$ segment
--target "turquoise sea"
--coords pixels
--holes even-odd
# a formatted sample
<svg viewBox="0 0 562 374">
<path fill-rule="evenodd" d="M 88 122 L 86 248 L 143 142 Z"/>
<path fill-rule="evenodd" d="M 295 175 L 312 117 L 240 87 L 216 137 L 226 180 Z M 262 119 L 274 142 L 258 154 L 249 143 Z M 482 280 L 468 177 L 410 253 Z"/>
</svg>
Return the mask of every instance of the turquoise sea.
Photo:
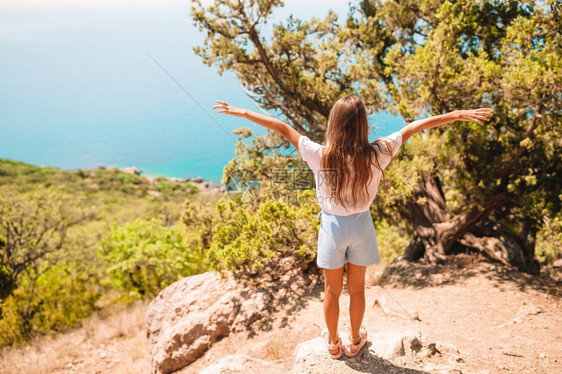
<svg viewBox="0 0 562 374">
<path fill-rule="evenodd" d="M 0 135 L 0 157 L 68 169 L 115 165 L 119 167 L 135 166 L 148 176 L 187 177 L 199 176 L 217 182 L 221 179 L 223 166 L 233 157 L 235 141 L 231 130 L 244 126 L 262 133 L 258 126 L 243 119 L 223 116 L 212 112 L 210 108 L 218 98 L 233 105 L 257 109 L 240 87 L 234 74 L 217 75 L 215 67 L 206 67 L 191 48 L 203 42 L 203 34 L 194 27 L 189 15 L 190 1 L 95 0 L 4 0 L 0 4 Z M 347 1 L 289 0 L 285 7 L 276 12 L 276 19 L 281 20 L 292 14 L 300 18 L 325 15 L 329 7 L 342 16 L 347 13 Z M 391 133 L 403 125 L 402 119 L 381 113 L 374 116 L 375 131 L 373 138 Z M 180 89 L 172 79 L 148 56 L 153 56 L 189 93 L 193 99 Z"/>
</svg>

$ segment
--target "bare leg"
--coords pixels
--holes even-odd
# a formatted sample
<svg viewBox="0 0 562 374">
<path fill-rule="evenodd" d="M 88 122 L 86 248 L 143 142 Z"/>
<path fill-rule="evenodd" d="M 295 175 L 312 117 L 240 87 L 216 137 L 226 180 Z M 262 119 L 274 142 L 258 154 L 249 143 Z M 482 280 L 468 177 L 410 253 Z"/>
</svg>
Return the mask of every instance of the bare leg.
<svg viewBox="0 0 562 374">
<path fill-rule="evenodd" d="M 323 307 L 326 323 L 329 333 L 329 344 L 337 344 L 338 336 L 339 303 L 339 299 L 343 286 L 343 282 L 344 266 L 338 269 L 324 269 L 325 279 L 325 291 Z M 335 354 L 339 351 L 335 349 L 330 353 Z"/>
<path fill-rule="evenodd" d="M 356 339 L 359 335 L 359 331 L 362 324 L 365 308 L 365 292 L 364 288 L 365 284 L 365 280 L 366 266 L 355 265 L 348 262 L 347 265 L 347 286 L 350 297 L 350 304 L 349 308 L 351 328 L 351 337 Z"/>
</svg>

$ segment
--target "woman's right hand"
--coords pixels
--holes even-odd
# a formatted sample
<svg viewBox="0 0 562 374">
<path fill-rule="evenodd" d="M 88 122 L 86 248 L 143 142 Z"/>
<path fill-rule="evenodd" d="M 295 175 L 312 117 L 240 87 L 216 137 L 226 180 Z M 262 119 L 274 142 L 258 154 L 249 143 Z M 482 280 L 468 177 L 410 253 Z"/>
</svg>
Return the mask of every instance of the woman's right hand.
<svg viewBox="0 0 562 374">
<path fill-rule="evenodd" d="M 480 109 L 466 110 L 459 110 L 452 112 L 455 116 L 455 120 L 460 121 L 474 122 L 480 125 L 484 125 L 483 121 L 489 121 L 493 115 L 491 108 L 478 108 Z"/>
</svg>

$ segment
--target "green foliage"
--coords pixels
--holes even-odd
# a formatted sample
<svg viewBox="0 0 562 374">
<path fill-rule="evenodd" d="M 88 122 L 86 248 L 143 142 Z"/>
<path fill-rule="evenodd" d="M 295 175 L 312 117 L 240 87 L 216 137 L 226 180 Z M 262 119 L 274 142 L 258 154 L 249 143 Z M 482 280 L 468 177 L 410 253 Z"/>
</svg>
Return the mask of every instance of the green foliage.
<svg viewBox="0 0 562 374">
<path fill-rule="evenodd" d="M 171 195 L 177 192 L 186 192 L 190 194 L 194 194 L 198 191 L 198 187 L 192 184 L 188 183 L 182 183 L 174 182 L 164 178 L 156 178 L 157 185 L 156 190 L 161 193 L 167 195 Z"/>
<path fill-rule="evenodd" d="M 382 262 L 387 263 L 402 255 L 410 237 L 409 233 L 404 229 L 395 225 L 393 226 L 389 225 L 386 221 L 378 221 L 375 225 L 377 238 L 377 242 L 380 256 Z"/>
<path fill-rule="evenodd" d="M 33 165 L 28 164 L 8 159 L 0 159 L 0 175 L 4 180 L 8 179 L 4 177 L 19 177 L 26 176 L 34 174 L 40 174 L 44 177 L 56 171 L 56 169 L 52 168 L 39 168 Z"/>
<path fill-rule="evenodd" d="M 387 57 L 388 69 L 395 77 L 391 90 L 395 101 L 394 109 L 409 118 L 430 108 L 432 115 L 455 109 L 482 106 L 492 106 L 495 114 L 493 124 L 485 127 L 462 124 L 433 131 L 445 131 L 448 143 L 443 152 L 435 152 L 436 157 L 460 157 L 462 169 L 452 181 L 470 201 L 479 201 L 498 188 L 496 181 L 500 176 L 500 187 L 504 187 L 534 163 L 541 171 L 553 159 L 541 151 L 541 147 L 553 147 L 541 142 L 544 135 L 550 138 L 557 130 L 556 124 L 560 122 L 558 87 L 562 78 L 558 42 L 552 29 L 556 11 L 548 13 L 534 2 L 508 2 L 501 4 L 492 1 L 478 2 L 465 0 L 453 3 L 445 1 L 433 16 L 433 23 L 425 26 L 424 33 L 428 34 L 423 44 L 415 47 L 415 53 L 403 54 L 399 43 Z M 520 156 L 522 161 L 504 169 L 510 174 L 502 178 L 498 171 L 515 158 L 516 162 Z M 518 154 L 520 145 L 527 150 L 531 137 L 535 145 L 533 152 Z M 483 18 L 492 18 L 501 17 L 501 23 L 485 23 Z M 518 195 L 524 195 L 527 191 L 521 190 Z"/>
<path fill-rule="evenodd" d="M 58 252 L 68 248 L 68 233 L 74 227 L 94 218 L 96 210 L 80 195 L 74 196 L 51 189 L 39 188 L 31 192 L 20 193 L 14 188 L 0 185 L 0 266 L 7 268 L 13 280 L 17 285 L 19 275 L 32 269 L 37 272 L 49 255 L 53 256 Z"/>
<path fill-rule="evenodd" d="M 132 193 L 128 189 L 128 188 L 131 184 L 133 187 L 141 184 L 142 180 L 140 176 L 136 174 L 130 173 L 114 173 L 118 176 L 119 184 L 123 186 L 123 192 L 130 193 Z"/>
<path fill-rule="evenodd" d="M 122 292 L 121 299 L 127 302 L 135 299 L 152 297 L 169 284 L 183 277 L 201 272 L 206 270 L 202 252 L 191 249 L 186 239 L 186 235 L 179 226 L 169 227 L 162 226 L 157 220 L 138 220 L 119 226 L 114 226 L 110 235 L 102 240 L 100 244 L 99 256 L 106 264 L 106 276 L 102 283 Z"/>
<path fill-rule="evenodd" d="M 320 223 L 316 216 L 319 210 L 316 203 L 315 192 L 310 189 L 300 191 L 288 191 L 283 195 L 261 195 L 254 203 L 240 205 L 224 197 L 215 205 L 202 205 L 186 203 L 183 217 L 183 221 L 190 230 L 197 234 L 198 246 L 206 250 L 206 261 L 214 270 L 229 271 L 235 276 L 245 278 L 256 278 L 268 267 L 274 268 L 283 258 L 293 257 L 302 263 L 308 263 L 314 260 L 316 255 L 316 240 Z"/>
<path fill-rule="evenodd" d="M 537 235 L 536 255 L 540 262 L 545 263 L 550 263 L 558 258 L 562 258 L 562 215 L 558 215 L 553 219 L 545 219 L 545 224 Z"/>
<path fill-rule="evenodd" d="M 493 107 L 494 119 L 488 126 L 458 123 L 415 136 L 388 169 L 389 185 L 377 199 L 376 216 L 400 227 L 412 226 L 415 219 L 435 224 L 431 211 L 435 209 L 453 228 L 433 241 L 445 252 L 452 241 L 488 221 L 507 228 L 531 252 L 535 235 L 562 210 L 560 198 L 562 185 L 562 106 L 562 64 L 560 32 L 562 10 L 558 1 L 518 1 L 474 0 L 444 1 L 422 0 L 392 1 L 368 0 L 351 7 L 346 22 L 340 23 L 331 11 L 325 17 L 304 21 L 291 17 L 273 26 L 273 37 L 267 40 L 260 34 L 275 8 L 283 5 L 278 1 L 246 0 L 238 3 L 216 0 L 213 5 L 205 6 L 199 1 L 194 2 L 192 17 L 197 26 L 207 31 L 206 44 L 195 49 L 206 64 L 218 66 L 219 71 L 232 70 L 253 99 L 263 108 L 275 110 L 300 132 L 317 141 L 322 141 L 331 104 L 345 94 L 360 94 L 370 112 L 384 109 L 403 116 L 408 122 L 419 116 L 440 114 L 459 109 Z M 248 170 L 268 179 L 272 167 L 295 167 L 299 163 L 276 151 L 287 148 L 287 141 L 269 131 L 265 137 L 254 137 L 253 142 L 238 142 L 235 158 L 225 168 L 223 182 L 227 183 L 233 174 Z M 415 197 L 429 180 L 438 180 L 445 204 L 437 203 L 428 195 L 421 199 Z M 241 131 L 240 138 L 246 138 L 252 135 Z M 470 222 L 464 226 L 454 222 Z M 420 213 L 415 218 L 412 209 Z"/>
<path fill-rule="evenodd" d="M 84 269 L 69 265 L 77 258 L 85 259 L 86 251 L 76 244 L 85 244 L 76 228 L 89 222 L 95 217 L 95 210 L 84 197 L 79 194 L 74 195 L 52 188 L 40 187 L 27 192 L 18 192 L 17 188 L 11 185 L 0 186 L 0 277 L 2 289 L 0 297 L 0 344 L 13 344 L 26 339 L 33 335 L 72 326 L 91 312 L 99 294 L 95 291 L 95 283 Z"/>
<path fill-rule="evenodd" d="M 293 256 L 304 262 L 311 262 L 315 257 L 315 240 L 318 230 L 318 221 L 315 217 L 318 209 L 310 204 L 305 204 L 295 207 L 279 200 L 267 200 L 255 208 L 245 209 L 246 207 L 229 202 L 225 204 L 218 204 L 216 208 L 222 223 L 217 229 L 210 247 L 207 259 L 214 268 L 222 270 L 230 270 L 235 274 L 241 274 L 250 276 L 262 274 L 266 265 L 282 257 Z"/>
<path fill-rule="evenodd" d="M 0 264 L 0 300 L 6 299 L 12 292 L 16 288 L 16 283 L 12 273 L 11 269 L 5 265 Z M 0 243 L 1 245 L 1 238 Z M 0 316 L 1 319 L 1 313 Z"/>
<path fill-rule="evenodd" d="M 481 127 L 474 124 L 458 124 L 430 131 L 442 135 L 445 140 L 442 147 L 434 147 L 435 137 L 426 137 L 424 147 L 432 150 L 423 164 L 411 164 L 410 173 L 416 173 L 423 178 L 438 177 L 445 195 L 446 213 L 455 219 L 475 211 L 482 212 L 480 221 L 490 220 L 505 228 L 532 251 L 535 243 L 534 233 L 541 231 L 547 221 L 561 212 L 562 154 L 553 150 L 562 147 L 562 108 L 561 104 L 562 68 L 561 39 L 555 25 L 560 24 L 560 6 L 550 0 L 542 4 L 536 1 L 506 2 L 462 0 L 454 2 L 446 1 L 440 4 L 422 30 L 427 37 L 419 44 L 408 42 L 396 44 L 386 57 L 387 72 L 395 77 L 389 87 L 394 102 L 393 109 L 409 119 L 420 113 L 438 114 L 456 109 L 488 106 L 494 108 L 494 117 L 490 125 Z M 411 149 L 414 160 L 422 149 Z M 420 13 L 411 16 L 423 18 L 427 13 L 420 9 Z M 403 53 L 406 48 L 412 53 Z"/>
<path fill-rule="evenodd" d="M 196 234 L 197 241 L 192 244 L 195 246 L 201 251 L 208 249 L 212 240 L 214 234 L 219 224 L 219 217 L 212 203 L 202 204 L 186 200 L 184 203 L 182 215 L 182 220 L 186 227 L 192 232 Z"/>
<path fill-rule="evenodd" d="M 110 203 L 141 199 L 155 200 L 155 198 L 146 193 L 151 189 L 161 192 L 162 196 L 158 200 L 171 200 L 180 202 L 188 196 L 197 195 L 198 188 L 188 183 L 173 182 L 165 178 L 156 178 L 152 185 L 147 178 L 131 173 L 124 172 L 117 169 L 82 169 L 66 171 L 49 167 L 39 167 L 21 162 L 5 159 L 0 159 L 0 185 L 12 185 L 17 180 L 18 190 L 22 192 L 31 191 L 38 187 L 49 187 L 53 186 L 62 191 L 75 194 L 80 192 L 93 199 L 99 200 Z"/>
<path fill-rule="evenodd" d="M 112 228 L 140 217 L 146 220 L 153 220 L 153 232 L 164 235 L 156 238 L 162 248 L 175 247 L 174 239 L 166 239 L 164 233 L 169 231 L 171 236 L 175 231 L 173 227 L 179 220 L 184 199 L 198 199 L 197 187 L 187 184 L 175 182 L 162 178 L 153 181 L 116 170 L 76 170 L 64 171 L 54 168 L 40 167 L 0 158 L 0 345 L 16 344 L 32 336 L 71 328 L 96 309 L 96 301 L 104 302 L 103 297 L 112 293 L 112 285 L 100 287 L 100 278 L 107 280 L 107 269 L 111 264 L 98 257 L 98 239 L 112 234 Z M 193 233 L 182 233 L 188 244 L 177 243 L 178 247 L 193 248 Z M 121 300 L 130 302 L 130 294 L 139 294 L 137 289 L 128 291 L 114 285 L 117 290 L 125 295 Z M 189 257 L 195 263 L 200 264 L 203 253 Z M 149 189 L 161 192 L 158 196 L 148 194 Z M 184 265 L 186 274 L 196 265 Z M 165 226 L 160 231 L 157 223 Z"/>
<path fill-rule="evenodd" d="M 28 339 L 33 336 L 49 333 L 53 331 L 63 331 L 78 324 L 96 309 L 95 303 L 100 296 L 92 268 L 88 268 L 82 264 L 73 264 L 65 262 L 55 266 L 48 266 L 39 273 L 31 272 L 20 277 L 20 286 L 6 299 L 0 302 L 0 309 L 2 313 L 0 320 L 0 345 L 12 345 Z"/>
<path fill-rule="evenodd" d="M 282 150 L 278 149 L 282 136 L 276 133 L 268 134 L 264 136 L 256 136 L 247 128 L 241 128 L 233 132 L 240 137 L 237 141 L 235 152 L 235 157 L 224 167 L 223 174 L 222 183 L 227 186 L 234 180 L 240 183 L 259 181 L 262 196 L 273 195 L 277 192 L 286 193 L 287 186 L 280 185 L 278 178 L 280 173 L 292 173 L 299 170 L 308 170 L 308 168 L 302 159 L 295 154 L 296 150 L 288 154 Z M 243 140 L 249 137 L 253 138 L 251 144 Z M 312 183 L 307 188 L 313 188 Z M 279 189 L 280 187 L 282 191 L 275 191 Z"/>
</svg>

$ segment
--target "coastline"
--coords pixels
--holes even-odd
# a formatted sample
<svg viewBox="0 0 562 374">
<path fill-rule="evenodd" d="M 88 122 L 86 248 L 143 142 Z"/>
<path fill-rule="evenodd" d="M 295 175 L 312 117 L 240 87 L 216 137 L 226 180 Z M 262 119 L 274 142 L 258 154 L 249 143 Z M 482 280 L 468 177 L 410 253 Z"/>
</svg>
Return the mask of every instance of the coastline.
<svg viewBox="0 0 562 374">
<path fill-rule="evenodd" d="M 121 167 L 114 165 L 109 165 L 101 164 L 96 167 L 65 169 L 44 164 L 38 165 L 31 164 L 26 162 L 5 158 L 3 160 L 26 164 L 36 168 L 51 168 L 60 170 L 64 172 L 70 172 L 80 170 L 95 172 L 95 170 L 117 171 L 130 174 L 136 175 L 140 177 L 142 182 L 147 184 L 152 187 L 157 185 L 160 180 L 168 181 L 174 183 L 188 183 L 198 188 L 200 192 L 207 193 L 221 193 L 225 192 L 225 186 L 214 181 L 207 180 L 200 176 L 183 178 L 177 177 L 169 177 L 161 175 L 144 175 L 143 170 L 139 169 L 135 166 Z M 148 193 L 156 196 L 160 194 L 158 191 L 153 190 L 149 190 Z M 98 187 L 93 184 L 90 188 L 96 189 Z"/>
<path fill-rule="evenodd" d="M 183 178 L 160 176 L 152 176 L 142 175 L 143 171 L 134 166 L 126 167 L 118 167 L 114 165 L 107 166 L 105 165 L 100 165 L 96 168 L 89 168 L 89 170 L 99 169 L 100 170 L 118 170 L 122 172 L 133 174 L 137 175 L 147 182 L 150 186 L 157 184 L 157 180 L 165 180 L 176 183 L 189 183 L 197 187 L 201 192 L 214 193 L 221 193 L 225 191 L 225 188 L 222 184 L 206 180 L 200 176 Z"/>
</svg>

